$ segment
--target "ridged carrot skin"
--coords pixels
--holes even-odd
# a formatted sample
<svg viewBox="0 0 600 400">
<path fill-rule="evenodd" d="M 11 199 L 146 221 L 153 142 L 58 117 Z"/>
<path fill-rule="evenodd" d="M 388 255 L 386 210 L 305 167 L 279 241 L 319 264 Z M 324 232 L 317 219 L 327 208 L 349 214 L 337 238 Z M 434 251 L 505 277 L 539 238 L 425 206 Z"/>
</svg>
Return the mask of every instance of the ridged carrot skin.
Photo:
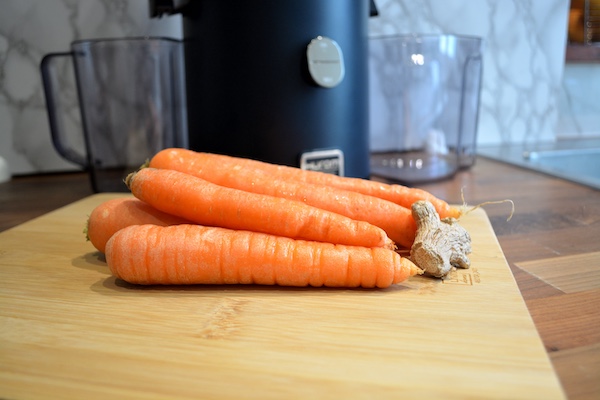
<svg viewBox="0 0 600 400">
<path fill-rule="evenodd" d="M 105 252 L 105 246 L 111 236 L 119 230 L 128 226 L 135 225 L 151 224 L 163 226 L 190 223 L 189 220 L 162 212 L 135 198 L 125 197 L 122 198 L 112 199 L 105 201 L 93 209 L 88 219 L 86 231 L 87 238 L 98 251 Z"/>
<path fill-rule="evenodd" d="M 262 171 L 271 175 L 275 178 L 283 180 L 294 180 L 302 182 L 334 187 L 345 190 L 357 192 L 387 200 L 409 209 L 417 200 L 427 200 L 433 204 L 441 218 L 451 217 L 458 218 L 462 214 L 461 210 L 436 197 L 427 191 L 396 184 L 389 184 L 358 178 L 342 177 L 317 171 L 303 170 L 298 168 L 267 163 L 255 160 L 209 153 L 195 152 L 189 150 L 174 148 L 170 148 L 157 153 L 156 157 L 165 153 L 171 153 L 170 157 L 179 158 L 188 162 L 194 162 L 197 168 L 201 168 L 203 164 L 212 163 L 219 165 L 223 171 L 244 169 L 256 171 Z"/>
<path fill-rule="evenodd" d="M 163 227 L 151 225 L 130 226 L 118 232 L 109 240 L 106 250 L 107 263 L 113 275 L 132 284 L 153 285 L 224 284 L 253 284 L 291 286 L 384 288 L 403 281 L 422 271 L 411 262 L 392 250 L 381 248 L 366 248 L 292 239 L 254 232 L 233 230 L 195 225 L 182 225 Z"/>
<path fill-rule="evenodd" d="M 382 229 L 366 222 L 353 219 L 295 201 L 276 197 L 256 194 L 220 186 L 188 174 L 173 170 L 144 168 L 128 176 L 127 183 L 134 196 L 161 211 L 187 219 L 197 224 L 266 233 L 285 237 L 357 246 L 394 248 L 394 244 Z"/>
<path fill-rule="evenodd" d="M 239 167 L 231 162 L 237 160 L 229 157 L 214 156 L 182 149 L 170 149 L 158 153 L 150 160 L 149 167 L 177 170 L 187 173 L 219 185 L 255 193 L 285 198 L 302 202 L 306 204 L 343 215 L 353 219 L 365 221 L 382 228 L 393 241 L 400 247 L 409 248 L 413 245 L 417 227 L 410 209 L 380 198 L 360 193 L 324 185 L 319 185 L 288 179 L 278 179 L 261 169 Z"/>
</svg>

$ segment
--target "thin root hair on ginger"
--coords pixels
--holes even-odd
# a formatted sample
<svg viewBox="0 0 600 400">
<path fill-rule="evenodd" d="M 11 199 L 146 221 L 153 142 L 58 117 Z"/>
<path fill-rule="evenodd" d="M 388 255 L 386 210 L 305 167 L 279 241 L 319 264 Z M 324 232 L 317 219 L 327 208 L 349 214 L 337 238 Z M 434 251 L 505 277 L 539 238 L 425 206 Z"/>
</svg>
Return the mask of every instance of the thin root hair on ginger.
<svg viewBox="0 0 600 400">
<path fill-rule="evenodd" d="M 511 203 L 511 211 L 507 219 L 507 222 L 511 220 L 514 214 L 515 210 L 515 205 L 513 200 L 509 199 L 500 200 L 492 201 L 487 201 L 476 205 L 471 207 L 469 207 L 465 199 L 464 194 L 464 187 L 461 188 L 461 196 L 462 204 L 461 208 L 464 211 L 460 214 L 465 215 L 477 209 L 487 205 L 496 204 Z"/>
</svg>

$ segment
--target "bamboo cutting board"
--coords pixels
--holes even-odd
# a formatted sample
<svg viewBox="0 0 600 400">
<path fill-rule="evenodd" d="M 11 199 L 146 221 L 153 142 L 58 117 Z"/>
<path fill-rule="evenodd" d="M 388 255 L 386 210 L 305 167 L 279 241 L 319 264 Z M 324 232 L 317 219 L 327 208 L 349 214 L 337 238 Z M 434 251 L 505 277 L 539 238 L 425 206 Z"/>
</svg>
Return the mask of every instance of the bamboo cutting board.
<svg viewBox="0 0 600 400">
<path fill-rule="evenodd" d="M 4 232 L 0 234 L 0 398 L 100 398 L 236 398 L 435 398 L 542 399 L 563 398 L 563 393 L 484 210 L 475 210 L 461 220 L 473 237 L 472 269 L 457 272 L 447 281 L 418 277 L 386 290 L 266 287 L 252 286 L 136 287 L 112 278 L 102 256 L 85 240 L 82 232 L 87 216 L 99 202 L 119 195 L 99 193 Z"/>
</svg>

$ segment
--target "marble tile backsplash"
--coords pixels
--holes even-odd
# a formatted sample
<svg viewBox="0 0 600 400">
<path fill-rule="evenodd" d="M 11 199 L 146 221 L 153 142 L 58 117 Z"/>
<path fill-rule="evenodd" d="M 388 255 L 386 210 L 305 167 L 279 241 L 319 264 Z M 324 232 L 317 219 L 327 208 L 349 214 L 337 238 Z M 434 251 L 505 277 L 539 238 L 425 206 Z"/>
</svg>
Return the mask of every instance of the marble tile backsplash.
<svg viewBox="0 0 600 400">
<path fill-rule="evenodd" d="M 484 67 L 478 137 L 481 144 L 521 141 L 553 140 L 563 130 L 585 135 L 589 128 L 598 130 L 594 120 L 570 115 L 579 109 L 579 100 L 568 94 L 572 91 L 579 92 L 585 83 L 578 82 L 578 76 L 589 71 L 567 70 L 563 81 L 566 29 L 569 0 L 422 0 L 376 0 L 380 15 L 370 20 L 370 36 L 410 33 L 445 33 L 481 36 L 484 40 L 483 63 Z M 152 35 L 181 38 L 181 20 L 177 16 L 152 20 L 148 18 L 148 0 L 3 0 L 0 16 L 0 156 L 7 160 L 12 174 L 18 174 L 75 169 L 73 165 L 62 160 L 52 148 L 39 69 L 40 60 L 46 53 L 68 50 L 71 40 L 92 38 Z"/>
<path fill-rule="evenodd" d="M 481 1 L 459 0 L 430 0 L 419 2 L 408 0 L 381 0 L 376 3 L 383 11 L 380 17 L 371 20 L 370 35 L 387 35 L 412 33 L 472 35 L 483 38 L 483 77 L 479 119 L 478 142 L 482 144 L 516 141 L 552 140 L 555 136 L 558 113 L 557 105 L 563 70 L 569 0 L 493 0 Z"/>
<path fill-rule="evenodd" d="M 600 63 L 592 64 L 567 64 L 564 71 L 561 91 L 559 97 L 559 114 L 557 130 L 557 137 L 567 139 L 573 138 L 600 137 Z"/>
<path fill-rule="evenodd" d="M 82 39 L 123 37 L 128 36 L 161 36 L 181 38 L 181 18 L 177 16 L 159 19 L 149 19 L 148 0 L 2 0 L 0 16 L 0 156 L 7 160 L 12 175 L 51 171 L 58 171 L 76 169 L 74 165 L 63 160 L 56 152 L 52 146 L 39 67 L 42 58 L 46 53 L 68 51 L 71 41 Z"/>
</svg>

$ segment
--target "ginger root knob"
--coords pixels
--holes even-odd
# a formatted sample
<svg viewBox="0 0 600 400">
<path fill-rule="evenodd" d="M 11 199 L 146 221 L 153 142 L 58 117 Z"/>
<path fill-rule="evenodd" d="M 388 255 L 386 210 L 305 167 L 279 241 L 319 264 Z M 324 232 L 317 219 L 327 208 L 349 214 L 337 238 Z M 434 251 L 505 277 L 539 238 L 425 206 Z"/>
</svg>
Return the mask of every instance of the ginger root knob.
<svg viewBox="0 0 600 400">
<path fill-rule="evenodd" d="M 432 204 L 427 201 L 417 201 L 412 206 L 412 214 L 417 224 L 417 231 L 415 240 L 410 252 L 409 258 L 419 267 L 424 270 L 426 274 L 442 278 L 455 268 L 469 268 L 470 261 L 467 255 L 471 253 L 471 239 L 469 233 L 461 226 L 455 218 L 446 218 L 442 220 Z"/>
</svg>

